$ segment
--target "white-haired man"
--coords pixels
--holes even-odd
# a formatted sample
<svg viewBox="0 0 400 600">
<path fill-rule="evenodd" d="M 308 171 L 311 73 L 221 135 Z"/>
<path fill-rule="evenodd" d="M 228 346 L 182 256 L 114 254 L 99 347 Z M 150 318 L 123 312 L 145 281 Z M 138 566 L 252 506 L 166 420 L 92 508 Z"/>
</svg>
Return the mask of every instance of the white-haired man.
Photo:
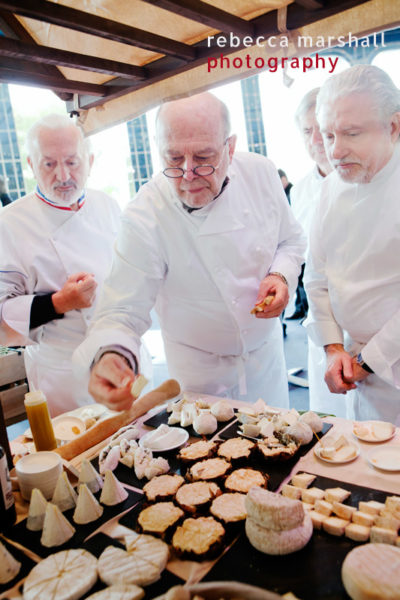
<svg viewBox="0 0 400 600">
<path fill-rule="evenodd" d="M 119 227 L 120 211 L 115 201 L 102 192 L 86 189 L 86 182 L 93 160 L 81 130 L 67 116 L 49 115 L 34 124 L 28 134 L 28 162 L 37 181 L 36 191 L 24 196 L 2 210 L 0 217 L 0 341 L 3 345 L 25 345 L 25 365 L 30 389 L 40 389 L 46 394 L 52 416 L 94 401 L 72 374 L 72 352 L 83 339 L 93 311 L 98 289 L 111 265 L 112 245 Z"/>
<path fill-rule="evenodd" d="M 326 382 L 333 393 L 350 393 L 347 402 L 350 416 L 360 419 L 380 419 L 400 423 L 400 213 L 398 203 L 398 193 L 400 182 L 400 94 L 388 74 L 374 66 L 358 65 L 328 80 L 321 89 L 317 102 L 317 116 L 325 144 L 326 153 L 336 173 L 327 178 L 311 231 L 310 252 L 306 270 L 306 288 L 311 308 L 307 324 L 309 334 L 315 342 L 325 347 L 327 361 Z"/>
<path fill-rule="evenodd" d="M 295 287 L 305 245 L 300 226 L 294 221 L 275 167 L 263 156 L 244 153 L 234 154 L 236 138 L 229 132 L 229 116 L 225 105 L 211 94 L 201 94 L 162 105 L 157 120 L 157 139 L 164 170 L 141 189 L 123 216 L 121 232 L 116 245 L 116 257 L 110 277 L 106 282 L 98 317 L 90 330 L 88 338 L 77 352 L 77 363 L 89 367 L 98 348 L 113 343 L 130 351 L 137 360 L 140 337 L 150 325 L 150 311 L 154 304 L 159 317 L 170 375 L 179 380 L 184 390 L 245 399 L 252 402 L 261 396 L 271 404 L 288 407 L 288 388 L 283 352 L 282 331 L 279 316 L 288 302 L 288 284 Z M 92 370 L 89 390 L 97 400 L 117 409 L 127 408 L 133 401 L 123 382 L 133 375 L 120 356 L 109 352 L 101 357 Z M 255 302 L 261 302 L 268 296 L 274 297 L 271 303 L 261 307 L 254 317 L 250 312 Z"/>
<path fill-rule="evenodd" d="M 312 219 L 319 201 L 323 182 L 332 169 L 325 152 L 323 140 L 315 112 L 317 97 L 320 88 L 314 88 L 303 97 L 295 113 L 295 122 L 300 132 L 307 152 L 314 163 L 314 167 L 299 182 L 294 185 L 291 193 L 292 203 L 292 209 L 296 218 L 300 222 L 307 237 L 309 239 Z M 308 374 L 310 410 L 333 413 L 337 416 L 346 416 L 346 408 L 340 397 L 331 393 L 324 379 L 326 364 L 325 352 L 322 347 L 317 346 L 310 337 L 308 343 Z M 296 292 L 296 306 L 294 316 L 298 318 L 307 316 L 308 308 L 308 303 L 303 284 L 304 264 Z"/>
</svg>

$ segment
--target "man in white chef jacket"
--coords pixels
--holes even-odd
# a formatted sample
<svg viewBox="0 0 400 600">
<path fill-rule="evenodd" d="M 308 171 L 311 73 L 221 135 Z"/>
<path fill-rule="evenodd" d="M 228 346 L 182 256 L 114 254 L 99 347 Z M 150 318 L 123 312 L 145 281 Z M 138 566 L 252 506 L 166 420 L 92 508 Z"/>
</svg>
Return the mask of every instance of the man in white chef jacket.
<svg viewBox="0 0 400 600">
<path fill-rule="evenodd" d="M 327 360 L 326 381 L 332 393 L 347 394 L 348 416 L 361 420 L 378 419 L 400 423 L 400 215 L 398 197 L 400 182 L 400 93 L 386 73 L 374 66 L 358 65 L 328 80 L 321 89 L 317 102 L 317 115 L 327 155 L 335 171 L 325 181 L 322 194 L 311 229 L 310 252 L 306 269 L 306 289 L 310 305 L 307 329 L 314 342 L 325 347 Z"/>
<path fill-rule="evenodd" d="M 260 395 L 271 405 L 288 406 L 288 387 L 283 352 L 282 329 L 278 318 L 288 301 L 288 287 L 295 288 L 305 245 L 301 229 L 292 215 L 276 169 L 266 158 L 256 154 L 234 153 L 236 138 L 230 134 L 229 116 L 225 105 L 211 94 L 201 94 L 163 105 L 157 118 L 157 140 L 164 169 L 141 189 L 124 213 L 111 274 L 105 284 L 98 312 L 87 339 L 76 352 L 76 364 L 89 369 L 94 359 L 89 388 L 95 398 L 113 408 L 126 409 L 132 402 L 128 386 L 122 386 L 132 376 L 133 360 L 139 356 L 140 338 L 150 325 L 150 311 L 154 305 L 160 321 L 169 371 L 180 383 L 183 390 L 255 401 Z M 274 297 L 272 302 L 255 315 L 249 313 L 255 304 L 270 295 Z M 131 354 L 131 369 L 124 359 L 114 352 L 102 353 L 116 346 L 127 355 Z"/>
<path fill-rule="evenodd" d="M 333 170 L 326 155 L 324 145 L 315 112 L 317 96 L 320 88 L 314 88 L 303 97 L 295 113 L 295 120 L 302 137 L 307 153 L 314 162 L 314 167 L 297 183 L 293 187 L 291 192 L 292 206 L 293 213 L 301 225 L 308 239 L 310 235 L 311 222 L 320 198 L 322 186 L 325 177 Z M 308 343 L 308 374 L 310 410 L 346 417 L 346 404 L 343 398 L 331 392 L 324 380 L 326 368 L 326 361 L 324 349 L 316 345 L 310 337 Z M 303 286 L 303 282 L 299 279 L 299 285 Z M 305 295 L 304 287 L 301 292 Z"/>
<path fill-rule="evenodd" d="M 99 289 L 111 265 L 113 243 L 119 226 L 120 210 L 116 202 L 104 193 L 84 188 L 94 159 L 80 129 L 67 116 L 49 115 L 36 123 L 28 134 L 28 160 L 37 181 L 37 189 L 2 210 L 0 217 L 0 344 L 25 346 L 25 364 L 30 390 L 39 389 L 45 393 L 52 416 L 94 402 L 84 386 L 73 377 L 71 364 L 72 352 L 83 339 L 94 308 Z"/>
</svg>

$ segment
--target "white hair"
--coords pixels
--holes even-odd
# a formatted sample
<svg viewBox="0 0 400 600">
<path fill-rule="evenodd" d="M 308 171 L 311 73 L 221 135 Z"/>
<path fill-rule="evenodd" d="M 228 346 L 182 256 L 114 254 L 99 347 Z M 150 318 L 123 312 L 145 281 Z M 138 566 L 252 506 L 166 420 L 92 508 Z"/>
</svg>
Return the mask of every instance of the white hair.
<svg viewBox="0 0 400 600">
<path fill-rule="evenodd" d="M 82 129 L 73 122 L 69 116 L 57 114 L 49 114 L 35 122 L 29 130 L 26 139 L 27 152 L 28 156 L 32 157 L 36 150 L 39 134 L 42 129 L 47 129 L 55 131 L 60 129 L 64 129 L 70 127 L 76 127 L 79 131 L 84 145 L 85 151 L 88 155 L 91 154 L 91 149 L 89 139 L 84 137 Z"/>
<path fill-rule="evenodd" d="M 341 73 L 332 76 L 323 84 L 317 98 L 316 113 L 318 113 L 323 104 L 327 103 L 331 104 L 341 97 L 348 96 L 354 94 L 366 94 L 372 99 L 378 114 L 383 123 L 387 123 L 394 114 L 400 111 L 400 91 L 395 85 L 389 75 L 384 71 L 376 66 L 359 64 L 347 69 Z"/>
<path fill-rule="evenodd" d="M 294 116 L 296 124 L 299 129 L 301 126 L 301 120 L 310 110 L 316 106 L 317 98 L 320 88 L 318 87 L 311 90 L 304 95 L 297 108 Z"/>
</svg>

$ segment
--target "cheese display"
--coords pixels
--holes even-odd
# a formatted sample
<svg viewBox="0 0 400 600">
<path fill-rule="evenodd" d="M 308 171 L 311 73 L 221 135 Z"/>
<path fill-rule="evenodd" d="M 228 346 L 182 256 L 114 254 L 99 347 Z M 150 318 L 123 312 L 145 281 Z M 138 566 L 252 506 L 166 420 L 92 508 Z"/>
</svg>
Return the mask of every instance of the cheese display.
<svg viewBox="0 0 400 600">
<path fill-rule="evenodd" d="M 149 533 L 163 537 L 170 527 L 174 525 L 183 517 L 184 513 L 181 509 L 177 507 L 171 502 L 159 502 L 144 509 L 139 513 L 137 522 L 144 534 L 145 533 Z"/>
<path fill-rule="evenodd" d="M 79 493 L 75 510 L 73 516 L 74 522 L 78 524 L 85 524 L 98 519 L 103 514 L 103 508 L 89 489 L 86 484 L 80 484 L 79 489 Z"/>
<path fill-rule="evenodd" d="M 43 529 L 44 520 L 47 506 L 47 501 L 40 490 L 36 488 L 32 489 L 31 497 L 29 507 L 28 516 L 26 525 L 29 530 L 34 531 L 38 531 Z"/>
<path fill-rule="evenodd" d="M 227 440 L 220 445 L 217 452 L 218 456 L 230 461 L 235 461 L 242 459 L 248 459 L 255 448 L 255 444 L 249 440 L 238 437 L 235 437 Z"/>
<path fill-rule="evenodd" d="M 186 463 L 195 462 L 204 459 L 213 457 L 217 450 L 219 444 L 214 441 L 210 441 L 202 440 L 193 443 L 181 449 L 177 455 L 179 459 Z"/>
<path fill-rule="evenodd" d="M 97 492 L 102 488 L 103 484 L 103 479 L 90 462 L 86 459 L 84 459 L 81 464 L 81 468 L 79 476 L 78 485 L 78 489 L 81 484 L 86 484 L 88 488 L 93 494 Z"/>
<path fill-rule="evenodd" d="M 321 439 L 319 444 L 315 447 L 314 451 L 317 457 L 325 461 L 339 464 L 349 462 L 355 459 L 359 454 L 359 449 L 357 445 L 353 443 L 344 435 L 336 435 L 330 434 Z"/>
<path fill-rule="evenodd" d="M 203 460 L 192 465 L 189 469 L 187 474 L 187 478 L 192 481 L 203 480 L 215 480 L 224 476 L 231 470 L 231 464 L 222 458 L 212 458 L 210 459 Z"/>
<path fill-rule="evenodd" d="M 395 427 L 392 423 L 381 421 L 364 421 L 362 422 L 354 422 L 353 427 L 353 431 L 354 435 L 363 441 L 372 442 L 381 442 L 390 439 L 395 434 Z"/>
<path fill-rule="evenodd" d="M 125 543 L 126 549 L 130 554 L 135 556 L 136 558 L 156 564 L 161 571 L 166 567 L 169 556 L 169 549 L 167 544 L 161 540 L 151 535 L 141 534 L 133 532 L 125 537 Z"/>
<path fill-rule="evenodd" d="M 200 398 L 192 399 L 184 395 L 181 399 L 168 405 L 167 410 L 170 414 L 168 421 L 169 425 L 179 424 L 182 427 L 187 427 L 192 425 L 195 431 L 200 435 L 211 435 L 217 430 L 218 422 L 224 423 L 233 418 L 234 414 L 233 408 L 229 402 L 225 400 L 221 400 L 215 403 L 211 406 L 206 402 Z"/>
<path fill-rule="evenodd" d="M 244 494 L 236 493 L 224 493 L 213 500 L 210 508 L 210 512 L 214 517 L 223 522 L 224 526 L 241 521 L 242 521 L 246 518 L 247 514 L 245 503 L 246 496 Z"/>
<path fill-rule="evenodd" d="M 171 427 L 165 424 L 161 424 L 159 427 L 143 436 L 139 442 L 142 447 L 151 449 L 153 451 L 160 451 L 173 449 L 185 443 L 188 437 L 187 431 L 181 428 Z"/>
<path fill-rule="evenodd" d="M 17 561 L 7 549 L 0 540 L 0 584 L 5 584 L 13 580 L 17 576 L 19 572 L 21 567 L 21 563 Z"/>
<path fill-rule="evenodd" d="M 112 471 L 107 470 L 105 474 L 104 484 L 102 490 L 100 498 L 100 502 L 108 506 L 112 506 L 120 503 L 124 501 L 129 496 L 127 491 L 114 475 Z"/>
<path fill-rule="evenodd" d="M 267 487 L 267 484 L 269 476 L 261 471 L 251 468 L 241 468 L 233 471 L 225 480 L 224 485 L 226 491 L 233 492 L 237 492 L 246 494 L 253 486 L 258 486 Z"/>
<path fill-rule="evenodd" d="M 87 597 L 87 600 L 140 600 L 144 597 L 145 593 L 142 588 L 134 584 L 115 584 L 110 586 Z"/>
<path fill-rule="evenodd" d="M 97 559 L 84 549 L 71 549 L 52 554 L 37 564 L 29 574 L 24 583 L 23 590 L 23 600 L 77 600 L 92 588 L 97 579 Z"/>
<path fill-rule="evenodd" d="M 283 530 L 275 530 L 267 529 L 261 526 L 252 519 L 247 517 L 245 526 L 246 534 L 250 542 L 255 548 L 261 552 L 272 555 L 283 555 L 298 551 L 308 543 L 312 535 L 313 527 L 309 514 L 305 513 L 301 524 L 291 529 Z"/>
<path fill-rule="evenodd" d="M 190 483 L 182 485 L 177 491 L 176 496 L 176 501 L 181 507 L 183 509 L 188 512 L 194 513 L 201 509 L 202 511 L 209 506 L 212 500 L 221 494 L 221 490 L 215 483 L 206 481 L 197 481 L 199 482 Z"/>
<path fill-rule="evenodd" d="M 76 492 L 72 486 L 64 470 L 58 478 L 56 486 L 53 495 L 52 499 L 52 503 L 57 505 L 62 512 L 63 512 L 69 509 L 75 508 L 78 496 Z"/>
<path fill-rule="evenodd" d="M 185 481 L 181 475 L 175 474 L 164 474 L 153 478 L 143 486 L 143 491 L 148 501 L 155 502 L 174 498 L 179 488 Z"/>
<path fill-rule="evenodd" d="M 42 534 L 40 542 L 44 547 L 54 547 L 62 545 L 70 539 L 75 534 L 75 529 L 65 517 L 58 507 L 52 503 L 48 502 L 45 515 Z"/>
<path fill-rule="evenodd" d="M 352 600 L 398 600 L 400 596 L 400 548 L 377 543 L 371 543 L 359 546 L 350 551 L 343 562 L 341 573 L 343 584 L 348 594 Z"/>
<path fill-rule="evenodd" d="M 181 526 L 177 527 L 172 539 L 172 545 L 175 551 L 181 558 L 186 559 L 202 560 L 213 557 L 216 552 L 220 550 L 225 533 L 224 527 L 212 517 L 200 517 L 198 518 L 189 518 L 184 520 Z"/>
</svg>

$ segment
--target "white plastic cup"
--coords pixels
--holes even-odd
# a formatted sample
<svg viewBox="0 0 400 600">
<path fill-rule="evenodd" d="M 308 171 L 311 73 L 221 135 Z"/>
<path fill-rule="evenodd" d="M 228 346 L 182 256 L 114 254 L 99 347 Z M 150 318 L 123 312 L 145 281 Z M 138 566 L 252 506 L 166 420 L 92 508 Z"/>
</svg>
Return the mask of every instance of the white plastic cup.
<svg viewBox="0 0 400 600">
<path fill-rule="evenodd" d="M 46 499 L 49 500 L 53 495 L 58 478 L 63 469 L 62 459 L 59 454 L 52 451 L 42 451 L 23 456 L 16 464 L 15 469 L 22 497 L 29 502 L 32 490 L 36 488 L 40 489 Z"/>
</svg>

